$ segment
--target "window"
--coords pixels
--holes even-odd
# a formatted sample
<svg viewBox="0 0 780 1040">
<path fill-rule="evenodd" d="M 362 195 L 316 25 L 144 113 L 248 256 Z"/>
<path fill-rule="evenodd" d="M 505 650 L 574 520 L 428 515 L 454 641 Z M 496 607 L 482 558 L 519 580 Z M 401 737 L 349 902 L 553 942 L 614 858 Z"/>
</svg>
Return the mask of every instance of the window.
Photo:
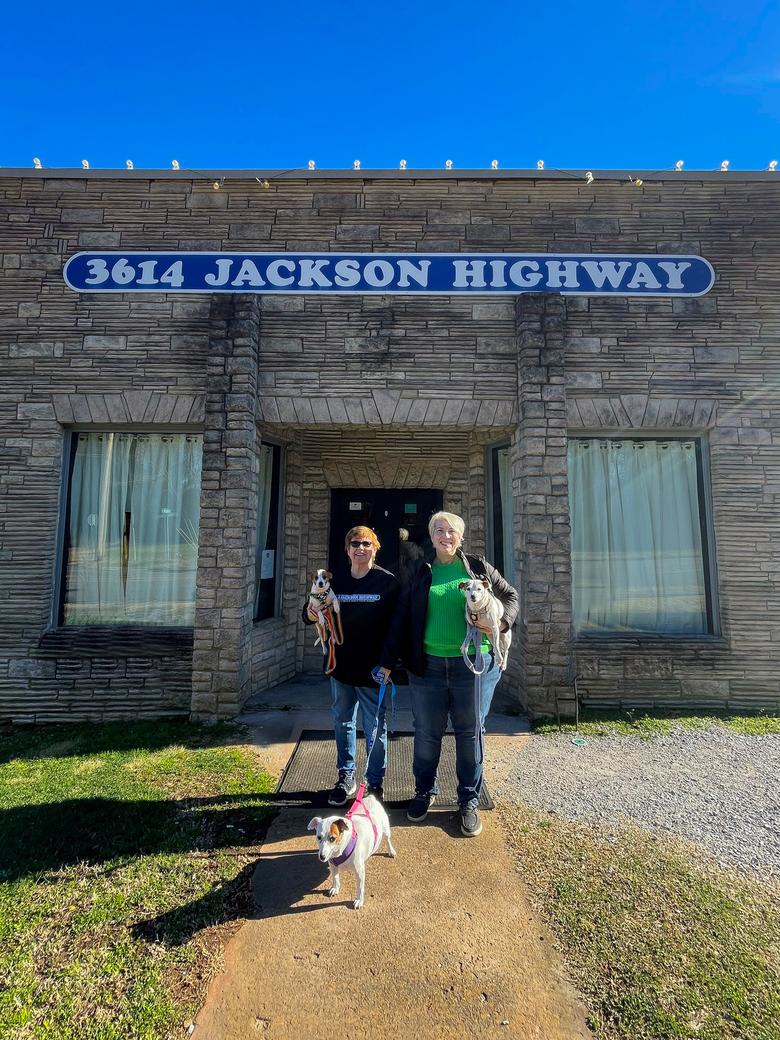
<svg viewBox="0 0 780 1040">
<path fill-rule="evenodd" d="M 202 450 L 202 435 L 119 432 L 82 432 L 72 435 L 66 515 L 60 622 L 66 625 L 149 625 L 182 626 L 193 625 L 198 545 Z"/>
<path fill-rule="evenodd" d="M 276 616 L 281 570 L 279 544 L 282 448 L 278 445 L 265 443 L 260 446 L 258 457 L 258 492 L 254 618 L 255 622 Z"/>
<path fill-rule="evenodd" d="M 511 471 L 511 450 L 509 444 L 490 448 L 491 528 L 492 543 L 491 547 L 492 561 L 510 584 L 514 583 L 513 503 Z"/>
<path fill-rule="evenodd" d="M 689 439 L 592 439 L 574 438 L 569 440 L 569 484 L 571 519 L 573 621 L 577 634 L 629 632 L 680 635 L 700 635 L 713 631 L 704 507 L 702 454 L 700 441 Z"/>
</svg>

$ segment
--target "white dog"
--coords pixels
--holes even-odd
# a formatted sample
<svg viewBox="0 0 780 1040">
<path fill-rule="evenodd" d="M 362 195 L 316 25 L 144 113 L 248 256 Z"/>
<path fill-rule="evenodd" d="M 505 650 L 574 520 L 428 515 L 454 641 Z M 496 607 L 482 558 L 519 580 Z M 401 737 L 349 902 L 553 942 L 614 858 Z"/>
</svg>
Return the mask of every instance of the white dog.
<svg viewBox="0 0 780 1040">
<path fill-rule="evenodd" d="M 460 583 L 459 587 L 466 597 L 465 611 L 466 623 L 469 628 L 474 627 L 487 634 L 493 648 L 499 668 L 505 671 L 508 661 L 508 656 L 512 636 L 511 629 L 501 633 L 500 624 L 504 611 L 503 604 L 491 593 L 489 582 L 485 579 L 472 579 Z"/>
<path fill-rule="evenodd" d="M 330 584 L 332 574 L 324 569 L 318 569 L 313 576 L 307 606 L 309 614 L 316 619 L 315 623 L 317 638 L 314 645 L 321 645 L 323 654 L 328 657 L 325 673 L 329 675 L 336 668 L 335 647 L 343 643 L 343 633 L 339 601 Z"/>
<path fill-rule="evenodd" d="M 335 614 L 340 614 L 340 604 L 330 585 L 332 574 L 324 569 L 318 569 L 312 577 L 312 582 L 309 593 L 308 607 L 312 614 L 317 616 L 318 624 L 325 625 L 324 609 L 331 608 Z"/>
<path fill-rule="evenodd" d="M 329 897 L 338 895 L 340 888 L 340 870 L 342 866 L 354 871 L 357 876 L 357 891 L 353 909 L 360 909 L 364 902 L 365 880 L 365 865 L 370 856 L 377 853 L 385 836 L 390 857 L 395 859 L 396 851 L 392 844 L 389 820 L 383 807 L 373 795 L 367 795 L 351 817 L 332 816 L 324 818 L 314 817 L 309 823 L 307 829 L 316 831 L 320 861 L 328 864 L 331 877 L 331 887 L 328 892 Z"/>
</svg>

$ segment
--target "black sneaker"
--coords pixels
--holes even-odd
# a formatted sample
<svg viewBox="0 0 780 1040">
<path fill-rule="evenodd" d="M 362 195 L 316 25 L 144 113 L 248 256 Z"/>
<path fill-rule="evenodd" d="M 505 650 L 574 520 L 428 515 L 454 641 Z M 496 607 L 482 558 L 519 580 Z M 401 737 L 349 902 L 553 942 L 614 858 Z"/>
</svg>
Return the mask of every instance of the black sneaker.
<svg viewBox="0 0 780 1040">
<path fill-rule="evenodd" d="M 482 824 L 477 806 L 464 805 L 460 809 L 460 815 L 461 831 L 464 836 L 471 837 L 478 836 L 482 830 Z"/>
<path fill-rule="evenodd" d="M 377 798 L 380 802 L 383 801 L 384 795 L 384 791 L 382 783 L 376 784 L 376 785 L 368 783 L 366 787 L 366 795 L 370 794 Z"/>
<path fill-rule="evenodd" d="M 328 796 L 328 804 L 332 806 L 341 806 L 345 805 L 349 797 L 356 793 L 357 788 L 354 773 L 350 772 L 340 772 L 337 782 L 333 789 Z"/>
<path fill-rule="evenodd" d="M 415 796 L 408 806 L 406 815 L 409 820 L 413 822 L 420 822 L 426 818 L 429 809 L 435 800 L 435 794 L 424 794 L 420 792 L 416 792 Z"/>
</svg>

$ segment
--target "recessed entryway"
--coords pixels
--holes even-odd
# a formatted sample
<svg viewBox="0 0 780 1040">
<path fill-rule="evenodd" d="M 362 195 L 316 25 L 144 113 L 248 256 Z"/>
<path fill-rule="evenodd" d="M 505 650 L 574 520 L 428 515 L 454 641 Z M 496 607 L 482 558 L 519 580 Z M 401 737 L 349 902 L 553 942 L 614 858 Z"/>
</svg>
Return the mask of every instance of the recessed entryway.
<svg viewBox="0 0 780 1040">
<path fill-rule="evenodd" d="M 375 531 L 381 544 L 376 563 L 402 578 L 413 556 L 417 558 L 431 548 L 428 532 L 428 522 L 432 514 L 442 508 L 443 494 L 441 490 L 404 489 L 399 490 L 363 489 L 332 489 L 331 494 L 329 560 L 332 569 L 346 562 L 344 539 L 346 532 L 356 525 L 365 525 Z"/>
</svg>

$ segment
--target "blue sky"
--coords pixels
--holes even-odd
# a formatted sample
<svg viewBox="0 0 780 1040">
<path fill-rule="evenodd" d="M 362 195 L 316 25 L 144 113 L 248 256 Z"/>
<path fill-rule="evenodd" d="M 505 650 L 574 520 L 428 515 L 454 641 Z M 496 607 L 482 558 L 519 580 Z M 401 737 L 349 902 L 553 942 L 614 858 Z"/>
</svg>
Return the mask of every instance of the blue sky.
<svg viewBox="0 0 780 1040">
<path fill-rule="evenodd" d="M 548 168 L 661 170 L 683 158 L 686 169 L 712 169 L 728 158 L 733 169 L 761 169 L 780 154 L 780 3 L 763 0 L 656 0 L 652 4 L 547 0 L 513 2 L 441 0 L 255 4 L 142 2 L 66 5 L 45 0 L 37 4 L 16 2 L 4 13 L 0 71 L 3 102 L 0 166 L 30 166 L 37 155 L 46 167 L 79 166 L 84 157 L 95 167 L 169 168 L 174 157 L 187 169 L 303 167 L 312 158 L 319 168 L 396 167 L 403 157 L 411 168 L 472 167 L 530 168 L 543 158 Z"/>
</svg>

